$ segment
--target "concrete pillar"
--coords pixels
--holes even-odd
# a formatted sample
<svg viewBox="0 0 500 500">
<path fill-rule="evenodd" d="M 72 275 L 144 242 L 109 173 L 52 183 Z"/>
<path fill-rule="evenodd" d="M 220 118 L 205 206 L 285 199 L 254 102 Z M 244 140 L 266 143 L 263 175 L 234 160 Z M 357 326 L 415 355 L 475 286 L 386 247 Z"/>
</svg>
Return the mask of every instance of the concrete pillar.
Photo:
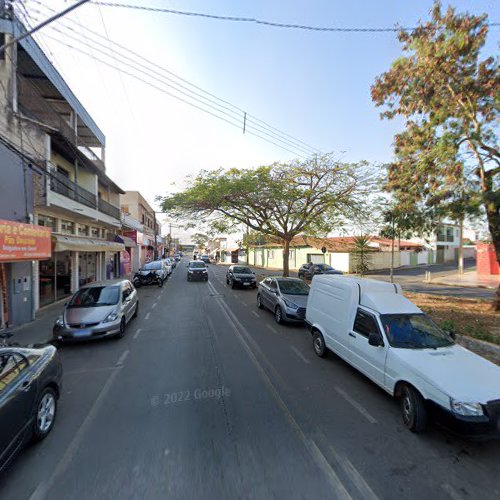
<svg viewBox="0 0 500 500">
<path fill-rule="evenodd" d="M 33 308 L 35 312 L 39 309 L 40 305 L 39 284 L 39 261 L 34 261 L 33 264 L 32 274 L 33 276 L 32 280 L 33 300 Z"/>
<path fill-rule="evenodd" d="M 79 289 L 79 251 L 75 251 L 71 253 L 71 292 L 74 293 Z"/>
</svg>

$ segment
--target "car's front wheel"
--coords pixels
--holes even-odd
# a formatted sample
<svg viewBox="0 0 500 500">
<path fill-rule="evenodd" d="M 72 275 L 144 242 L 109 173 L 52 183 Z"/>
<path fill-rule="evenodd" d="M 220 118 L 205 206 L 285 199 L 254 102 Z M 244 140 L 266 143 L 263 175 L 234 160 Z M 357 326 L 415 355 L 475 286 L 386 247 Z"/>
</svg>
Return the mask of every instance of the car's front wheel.
<svg viewBox="0 0 500 500">
<path fill-rule="evenodd" d="M 326 346 L 324 340 L 324 339 L 321 333 L 317 331 L 316 330 L 313 334 L 313 349 L 317 356 L 321 357 L 325 357 L 327 352 Z"/>
<path fill-rule="evenodd" d="M 275 319 L 276 323 L 281 324 L 283 323 L 283 315 L 281 307 L 278 304 L 275 309 Z"/>
<path fill-rule="evenodd" d="M 118 334 L 116 336 L 117 339 L 120 339 L 124 337 L 125 333 L 126 324 L 125 317 L 122 317 Z"/>
<path fill-rule="evenodd" d="M 401 401 L 401 406 L 403 422 L 409 430 L 416 433 L 420 433 L 425 430 L 427 422 L 427 412 L 424 399 L 418 391 L 409 385 L 405 385 L 402 389 L 400 403 Z"/>
<path fill-rule="evenodd" d="M 51 387 L 46 387 L 42 392 L 38 400 L 36 408 L 36 417 L 34 421 L 33 434 L 33 438 L 35 441 L 39 441 L 45 438 L 51 431 L 55 421 L 57 410 L 57 396 L 55 390 Z"/>
<path fill-rule="evenodd" d="M 263 307 L 264 307 L 262 303 L 260 294 L 257 294 L 257 306 L 259 309 L 263 309 Z"/>
</svg>

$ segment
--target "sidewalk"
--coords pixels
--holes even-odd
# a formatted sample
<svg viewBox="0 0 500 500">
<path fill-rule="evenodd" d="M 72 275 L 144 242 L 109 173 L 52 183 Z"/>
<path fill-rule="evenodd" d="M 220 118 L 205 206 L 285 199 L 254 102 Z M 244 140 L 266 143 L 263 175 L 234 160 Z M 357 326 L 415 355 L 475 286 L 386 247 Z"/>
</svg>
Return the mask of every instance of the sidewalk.
<svg viewBox="0 0 500 500">
<path fill-rule="evenodd" d="M 433 278 L 428 283 L 452 286 L 497 289 L 500 283 L 500 276 L 496 275 L 478 275 L 476 271 L 471 271 L 461 274 L 457 273 L 439 277 Z"/>
<path fill-rule="evenodd" d="M 64 301 L 59 302 L 43 308 L 37 312 L 35 320 L 18 327 L 5 330 L 5 332 L 14 334 L 10 341 L 20 344 L 22 346 L 30 344 L 43 343 L 47 343 L 52 337 L 52 328 L 57 317 L 63 313 L 64 305 Z"/>
</svg>

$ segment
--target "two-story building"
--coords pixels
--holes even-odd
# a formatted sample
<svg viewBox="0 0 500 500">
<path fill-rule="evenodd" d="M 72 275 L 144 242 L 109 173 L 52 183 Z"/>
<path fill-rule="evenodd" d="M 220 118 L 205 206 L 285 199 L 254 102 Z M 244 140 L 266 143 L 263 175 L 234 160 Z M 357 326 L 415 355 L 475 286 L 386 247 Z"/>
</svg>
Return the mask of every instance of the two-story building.
<svg viewBox="0 0 500 500">
<path fill-rule="evenodd" d="M 120 268 L 120 252 L 124 250 L 124 244 L 113 240 L 121 227 L 119 196 L 124 192 L 106 175 L 105 160 L 105 139 L 104 134 L 35 41 L 29 36 L 7 49 L 0 61 L 0 134 L 5 142 L 28 160 L 32 172 L 33 210 L 30 223 L 49 228 L 52 232 L 52 257 L 33 263 L 33 303 L 34 309 L 60 299 L 75 291 L 84 283 L 117 276 Z M 8 11 L 4 11 L 0 18 L 0 43 L 10 40 L 14 33 L 22 33 L 26 28 Z"/>
<path fill-rule="evenodd" d="M 161 235 L 161 226 L 156 218 L 154 210 L 142 195 L 137 191 L 125 191 L 120 197 L 121 210 L 124 215 L 128 216 L 142 224 L 143 230 L 141 231 L 137 229 L 123 232 L 124 235 L 132 239 L 137 245 L 139 262 L 141 266 L 144 264 L 162 256 L 163 252 L 164 241 Z"/>
</svg>

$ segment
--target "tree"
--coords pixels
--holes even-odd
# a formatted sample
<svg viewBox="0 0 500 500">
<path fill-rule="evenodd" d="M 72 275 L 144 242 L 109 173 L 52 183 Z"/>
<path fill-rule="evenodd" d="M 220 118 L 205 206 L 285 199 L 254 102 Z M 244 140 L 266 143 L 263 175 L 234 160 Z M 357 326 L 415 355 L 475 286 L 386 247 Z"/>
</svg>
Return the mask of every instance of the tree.
<svg viewBox="0 0 500 500">
<path fill-rule="evenodd" d="M 191 240 L 195 243 L 197 248 L 204 249 L 209 239 L 209 238 L 206 234 L 198 232 L 191 236 Z"/>
<path fill-rule="evenodd" d="M 370 237 L 366 235 L 355 236 L 353 243 L 353 247 L 350 253 L 352 257 L 353 269 L 356 274 L 363 276 L 369 271 L 371 263 L 371 256 L 372 248 L 369 243 L 370 243 Z"/>
<path fill-rule="evenodd" d="M 373 100 L 377 106 L 386 106 L 381 117 L 391 119 L 399 115 L 405 118 L 405 130 L 395 136 L 395 161 L 389 169 L 387 186 L 400 204 L 432 210 L 437 218 L 449 217 L 462 221 L 466 215 L 484 210 L 499 263 L 500 261 L 500 193 L 499 189 L 500 157 L 495 129 L 499 118 L 498 104 L 500 83 L 499 62 L 492 57 L 481 59 L 481 50 L 485 44 L 488 30 L 487 15 L 459 14 L 450 6 L 444 14 L 438 0 L 433 7 L 430 20 L 410 32 L 401 31 L 398 37 L 403 46 L 404 55 L 396 60 L 388 71 L 377 78 L 371 90 Z"/>
<path fill-rule="evenodd" d="M 346 219 L 353 219 L 363 212 L 363 188 L 370 189 L 363 181 L 364 164 L 351 164 L 336 162 L 329 153 L 303 161 L 296 160 L 289 163 L 277 163 L 252 169 L 238 169 L 203 171 L 190 182 L 186 190 L 161 199 L 162 209 L 172 214 L 175 218 L 197 220 L 209 223 L 220 231 L 229 230 L 242 223 L 247 225 L 250 230 L 279 240 L 283 245 L 283 275 L 289 276 L 289 249 L 292 238 L 300 233 L 325 234 L 342 224 Z"/>
</svg>

